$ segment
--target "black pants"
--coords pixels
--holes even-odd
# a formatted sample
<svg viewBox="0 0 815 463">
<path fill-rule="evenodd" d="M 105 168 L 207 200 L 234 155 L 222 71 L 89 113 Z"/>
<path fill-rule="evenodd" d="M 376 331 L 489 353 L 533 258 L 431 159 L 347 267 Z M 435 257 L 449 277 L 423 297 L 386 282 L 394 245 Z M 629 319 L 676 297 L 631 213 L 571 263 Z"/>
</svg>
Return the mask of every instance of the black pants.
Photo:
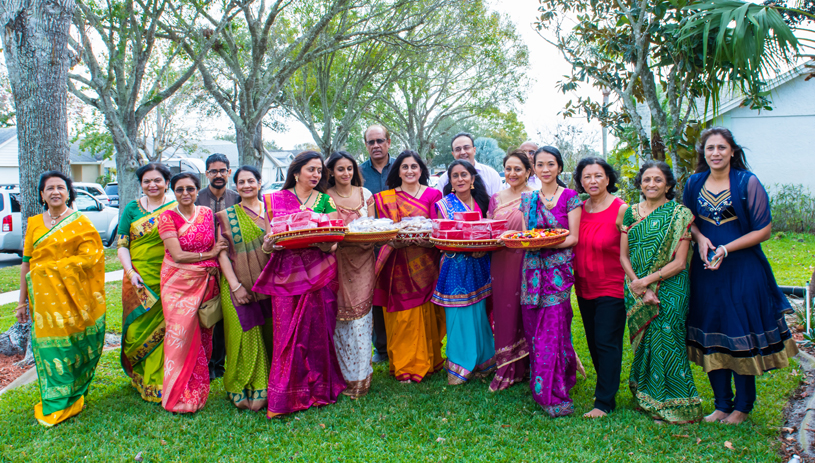
<svg viewBox="0 0 815 463">
<path fill-rule="evenodd" d="M 752 411 L 756 398 L 756 391 L 755 376 L 749 375 L 741 375 L 729 369 L 712 370 L 708 374 L 709 378 L 714 394 L 714 401 L 715 409 L 727 413 L 738 411 L 748 414 Z M 735 383 L 736 394 L 735 395 L 735 402 L 731 383 Z"/>
<path fill-rule="evenodd" d="M 210 361 L 208 365 L 211 380 L 223 376 L 225 371 L 225 361 L 226 353 L 225 348 L 224 325 L 223 319 L 213 326 L 212 341 L 212 353 Z"/>
<path fill-rule="evenodd" d="M 594 299 L 585 299 L 578 297 L 578 304 L 585 330 L 588 344 L 593 364 L 597 373 L 597 382 L 595 390 L 595 402 L 594 407 L 607 413 L 615 409 L 616 405 L 615 397 L 619 387 L 622 364 L 623 345 L 626 317 L 624 299 L 611 297 L 601 297 Z"/>
<path fill-rule="evenodd" d="M 383 313 L 384 309 L 380 306 L 373 306 L 372 311 L 373 324 L 372 341 L 377 354 L 388 357 L 387 344 L 387 338 Z"/>
</svg>

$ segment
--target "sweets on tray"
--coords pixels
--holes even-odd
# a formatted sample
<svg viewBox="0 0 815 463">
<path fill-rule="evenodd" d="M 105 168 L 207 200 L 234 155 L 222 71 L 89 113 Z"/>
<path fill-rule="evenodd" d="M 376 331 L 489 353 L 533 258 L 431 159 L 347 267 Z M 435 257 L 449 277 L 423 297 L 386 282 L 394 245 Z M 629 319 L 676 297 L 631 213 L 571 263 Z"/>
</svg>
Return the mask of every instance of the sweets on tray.
<svg viewBox="0 0 815 463">
<path fill-rule="evenodd" d="M 404 217 L 402 221 L 396 224 L 400 231 L 400 234 L 427 233 L 433 231 L 433 221 L 424 217 Z"/>
<path fill-rule="evenodd" d="M 564 234 L 564 230 L 560 229 L 536 229 L 520 232 L 516 232 L 505 236 L 502 238 L 507 239 L 522 240 L 543 238 L 561 236 L 569 233 L 567 230 Z"/>
<path fill-rule="evenodd" d="M 348 225 L 349 231 L 353 233 L 368 233 L 389 231 L 397 228 L 391 219 L 385 218 L 379 218 L 363 217 L 365 218 L 360 218 L 353 221 Z"/>
<path fill-rule="evenodd" d="M 470 211 L 466 212 L 454 212 L 454 221 L 477 221 L 481 220 L 481 213 L 474 211 Z"/>
<path fill-rule="evenodd" d="M 454 213 L 455 217 L 475 218 L 475 220 L 458 220 L 437 219 L 433 220 L 433 228 L 432 237 L 442 239 L 455 239 L 472 240 L 495 239 L 499 238 L 501 234 L 507 231 L 507 220 L 483 219 L 479 212 L 466 212 L 464 213 Z M 462 232 L 461 234 L 450 232 L 454 230 Z"/>
<path fill-rule="evenodd" d="M 454 220 L 442 219 L 433 219 L 433 228 L 434 232 L 437 231 L 447 231 L 456 230 L 458 222 Z"/>
<path fill-rule="evenodd" d="M 273 217 L 271 224 L 273 234 L 283 233 L 284 232 L 310 229 L 314 228 L 337 227 L 343 227 L 344 223 L 342 219 L 331 219 L 327 214 L 323 214 L 310 211 L 302 211 L 297 213 L 281 216 Z"/>
</svg>

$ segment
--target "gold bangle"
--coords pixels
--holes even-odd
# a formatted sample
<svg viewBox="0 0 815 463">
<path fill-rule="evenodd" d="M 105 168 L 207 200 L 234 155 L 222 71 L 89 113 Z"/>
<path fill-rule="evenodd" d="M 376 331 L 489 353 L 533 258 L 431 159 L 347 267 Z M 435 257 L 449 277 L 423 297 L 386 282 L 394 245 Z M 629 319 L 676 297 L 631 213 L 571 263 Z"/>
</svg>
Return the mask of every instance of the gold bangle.
<svg viewBox="0 0 815 463">
<path fill-rule="evenodd" d="M 663 281 L 662 270 L 662 268 L 660 268 L 659 271 L 659 281 Z"/>
<path fill-rule="evenodd" d="M 265 254 L 270 255 L 271 255 L 274 250 L 274 249 L 267 251 L 266 250 L 262 245 L 262 250 Z"/>
</svg>

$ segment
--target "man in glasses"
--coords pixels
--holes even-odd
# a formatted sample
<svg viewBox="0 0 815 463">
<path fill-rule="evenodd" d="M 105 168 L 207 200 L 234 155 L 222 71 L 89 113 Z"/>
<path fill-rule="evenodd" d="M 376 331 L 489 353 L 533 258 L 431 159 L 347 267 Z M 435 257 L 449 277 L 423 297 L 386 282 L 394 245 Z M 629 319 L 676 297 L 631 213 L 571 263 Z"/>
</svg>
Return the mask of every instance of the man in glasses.
<svg viewBox="0 0 815 463">
<path fill-rule="evenodd" d="M 462 132 L 454 136 L 451 143 L 452 154 L 454 159 L 467 161 L 474 166 L 485 185 L 487 192 L 490 197 L 502 189 L 502 180 L 499 174 L 494 169 L 487 165 L 478 163 L 475 159 L 476 151 L 474 144 L 474 139 L 472 135 L 468 133 Z M 447 173 L 445 172 L 440 176 L 436 188 L 443 192 L 444 187 L 448 182 Z"/>
<path fill-rule="evenodd" d="M 534 154 L 538 148 L 537 144 L 531 141 L 527 141 L 522 144 L 518 148 L 526 153 L 529 158 L 529 160 L 533 167 L 533 171 L 528 181 L 528 185 L 532 188 L 536 190 L 540 189 L 541 184 L 534 172 Z"/>
<path fill-rule="evenodd" d="M 383 125 L 372 125 L 365 130 L 364 137 L 366 147 L 370 158 L 359 166 L 364 180 L 364 185 L 373 195 L 388 189 L 386 182 L 392 164 L 395 159 L 389 155 L 391 140 L 390 133 Z M 374 327 L 372 336 L 372 340 L 375 350 L 372 361 L 376 363 L 388 361 L 387 340 L 382 307 L 374 306 L 372 310 Z"/>
<path fill-rule="evenodd" d="M 202 189 L 199 193 L 195 205 L 209 207 L 214 215 L 218 212 L 239 203 L 241 199 L 239 194 L 235 191 L 227 188 L 229 178 L 231 171 L 228 158 L 224 154 L 216 153 L 209 156 L 205 161 L 206 173 L 209 184 L 207 188 Z M 223 376 L 225 369 L 225 344 L 223 319 L 213 326 L 212 354 L 209 366 L 210 380 Z"/>
</svg>

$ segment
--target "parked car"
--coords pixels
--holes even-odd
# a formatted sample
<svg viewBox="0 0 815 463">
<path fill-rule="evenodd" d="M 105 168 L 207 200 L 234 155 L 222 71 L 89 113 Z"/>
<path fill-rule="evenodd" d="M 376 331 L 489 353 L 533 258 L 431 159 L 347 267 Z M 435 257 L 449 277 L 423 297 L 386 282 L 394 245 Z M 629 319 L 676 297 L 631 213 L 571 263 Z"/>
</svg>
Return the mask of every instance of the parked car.
<svg viewBox="0 0 815 463">
<path fill-rule="evenodd" d="M 107 184 L 104 189 L 105 193 L 109 199 L 109 206 L 117 208 L 119 207 L 119 202 L 118 183 L 113 182 Z"/>
<path fill-rule="evenodd" d="M 104 205 L 109 206 L 110 204 L 110 200 L 104 189 L 100 184 L 96 183 L 75 182 L 73 185 L 75 190 L 80 191 L 84 191 L 88 193 L 101 201 Z"/>
<path fill-rule="evenodd" d="M 22 234 L 22 228 L 20 208 L 19 188 L 6 188 L 0 187 L 0 253 L 14 253 L 22 255 L 24 240 Z M 104 244 L 109 246 L 115 243 L 118 229 L 119 212 L 117 208 L 108 207 L 91 195 L 83 190 L 77 190 L 77 195 L 72 209 L 79 211 L 84 215 L 89 218 L 99 233 Z"/>
</svg>

